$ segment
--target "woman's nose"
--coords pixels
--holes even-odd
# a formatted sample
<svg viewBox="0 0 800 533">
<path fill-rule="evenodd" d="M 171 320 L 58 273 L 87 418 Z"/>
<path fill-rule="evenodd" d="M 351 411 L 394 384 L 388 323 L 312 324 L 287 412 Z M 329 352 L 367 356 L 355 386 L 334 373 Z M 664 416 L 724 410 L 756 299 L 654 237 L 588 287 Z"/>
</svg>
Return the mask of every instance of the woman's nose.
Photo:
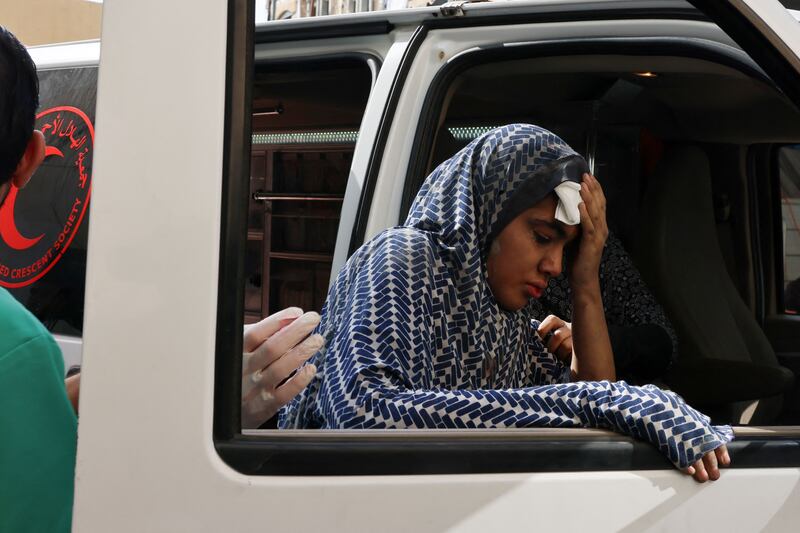
<svg viewBox="0 0 800 533">
<path fill-rule="evenodd" d="M 554 247 L 554 249 L 545 254 L 541 261 L 539 267 L 540 272 L 547 274 L 550 277 L 556 277 L 561 274 L 563 261 L 563 247 Z"/>
</svg>

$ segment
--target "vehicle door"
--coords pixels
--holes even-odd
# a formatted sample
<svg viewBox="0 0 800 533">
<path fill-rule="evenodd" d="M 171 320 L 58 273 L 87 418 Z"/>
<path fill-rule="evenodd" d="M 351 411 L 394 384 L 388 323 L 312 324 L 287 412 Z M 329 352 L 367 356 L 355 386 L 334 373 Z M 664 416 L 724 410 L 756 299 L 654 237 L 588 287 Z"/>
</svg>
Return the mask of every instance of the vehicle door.
<svg viewBox="0 0 800 533">
<path fill-rule="evenodd" d="M 512 528 L 625 530 L 666 529 L 708 530 L 721 528 L 789 530 L 796 521 L 800 478 L 800 444 L 795 430 L 784 428 L 740 428 L 731 449 L 735 465 L 715 484 L 700 485 L 682 475 L 646 444 L 600 430 L 342 431 L 242 431 L 239 422 L 241 346 L 249 206 L 256 192 L 275 209 L 279 191 L 252 190 L 253 125 L 252 15 L 246 1 L 173 3 L 155 21 L 142 6 L 108 2 L 104 9 L 104 45 L 98 103 L 98 128 L 103 134 L 94 165 L 105 177 L 96 191 L 90 239 L 84 382 L 77 471 L 75 526 L 77 531 L 116 530 L 262 531 L 267 530 L 428 531 Z M 704 15 L 681 2 L 593 2 L 567 1 L 458 5 L 387 17 L 377 26 L 357 17 L 340 26 L 329 20 L 294 23 L 256 30 L 255 61 L 277 62 L 334 53 L 375 55 L 381 63 L 366 105 L 343 198 L 331 273 L 365 240 L 402 219 L 403 212 L 431 158 L 420 150 L 432 125 L 426 106 L 440 71 L 460 57 L 489 50 L 541 44 L 553 49 L 587 38 L 696 38 L 699 32 L 722 48 L 740 46 L 797 103 L 799 35 L 791 17 L 775 2 L 699 3 Z M 131 68 L 158 81 L 159 88 L 129 85 Z M 193 11 L 191 29 L 181 24 L 182 7 Z M 142 31 L 159 38 L 141 43 Z M 135 159 L 146 146 L 147 162 Z"/>
</svg>

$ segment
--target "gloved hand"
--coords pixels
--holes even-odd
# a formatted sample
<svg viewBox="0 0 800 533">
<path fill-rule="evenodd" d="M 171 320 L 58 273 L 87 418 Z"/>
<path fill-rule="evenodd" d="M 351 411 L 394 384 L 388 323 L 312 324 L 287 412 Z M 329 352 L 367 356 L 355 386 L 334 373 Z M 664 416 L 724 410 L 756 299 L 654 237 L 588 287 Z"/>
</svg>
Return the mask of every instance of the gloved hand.
<svg viewBox="0 0 800 533">
<path fill-rule="evenodd" d="M 315 312 L 303 313 L 302 309 L 294 307 L 285 309 L 267 317 L 255 324 L 245 326 L 242 383 L 242 398 L 241 419 L 243 429 L 256 428 L 275 415 L 281 407 L 291 400 L 310 383 L 316 372 L 314 365 L 301 366 L 323 346 L 322 335 L 309 335 L 320 322 L 320 316 Z"/>
</svg>

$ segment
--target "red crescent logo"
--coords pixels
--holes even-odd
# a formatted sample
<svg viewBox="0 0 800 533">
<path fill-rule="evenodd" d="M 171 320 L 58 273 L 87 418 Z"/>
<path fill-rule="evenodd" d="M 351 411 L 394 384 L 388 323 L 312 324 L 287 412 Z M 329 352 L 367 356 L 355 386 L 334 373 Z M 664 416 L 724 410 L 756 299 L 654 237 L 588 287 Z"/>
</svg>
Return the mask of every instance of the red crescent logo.
<svg viewBox="0 0 800 533">
<path fill-rule="evenodd" d="M 35 191 L 21 190 L 12 186 L 0 212 L 0 286 L 15 288 L 30 285 L 46 274 L 62 257 L 72 242 L 86 214 L 91 192 L 91 165 L 94 137 L 93 123 L 83 111 L 73 106 L 57 106 L 37 113 L 37 126 L 46 138 L 45 158 L 55 156 L 60 160 L 49 166 L 43 165 L 33 176 Z M 20 227 L 27 228 L 30 233 L 41 233 L 35 237 L 29 237 L 20 232 Z"/>
<path fill-rule="evenodd" d="M 14 219 L 14 207 L 19 189 L 12 184 L 5 202 L 0 209 L 0 236 L 8 246 L 16 250 L 24 250 L 33 246 L 40 241 L 44 234 L 34 238 L 26 238 L 19 232 Z M 45 149 L 45 157 L 52 155 L 63 157 L 63 153 L 58 148 L 47 146 Z"/>
</svg>

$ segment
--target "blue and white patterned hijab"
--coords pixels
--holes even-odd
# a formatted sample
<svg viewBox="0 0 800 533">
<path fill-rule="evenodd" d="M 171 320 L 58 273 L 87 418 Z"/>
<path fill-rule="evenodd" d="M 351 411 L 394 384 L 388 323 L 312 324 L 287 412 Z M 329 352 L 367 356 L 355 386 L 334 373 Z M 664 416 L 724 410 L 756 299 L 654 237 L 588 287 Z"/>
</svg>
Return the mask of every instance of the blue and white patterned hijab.
<svg viewBox="0 0 800 533">
<path fill-rule="evenodd" d="M 361 247 L 345 265 L 330 290 L 319 328 L 327 344 L 312 360 L 319 370 L 312 383 L 279 414 L 281 428 L 451 428 L 488 427 L 607 427 L 655 443 L 676 465 L 684 467 L 732 438 L 730 428 L 710 426 L 708 418 L 687 406 L 678 396 L 652 386 L 634 387 L 622 382 L 569 382 L 569 368 L 548 353 L 535 333 L 538 323 L 527 308 L 513 313 L 499 308 L 486 279 L 485 257 L 493 239 L 508 222 L 552 192 L 564 180 L 580 179 L 582 159 L 556 135 L 535 125 L 513 124 L 485 133 L 439 167 L 426 179 L 403 226 L 388 229 Z"/>
</svg>

